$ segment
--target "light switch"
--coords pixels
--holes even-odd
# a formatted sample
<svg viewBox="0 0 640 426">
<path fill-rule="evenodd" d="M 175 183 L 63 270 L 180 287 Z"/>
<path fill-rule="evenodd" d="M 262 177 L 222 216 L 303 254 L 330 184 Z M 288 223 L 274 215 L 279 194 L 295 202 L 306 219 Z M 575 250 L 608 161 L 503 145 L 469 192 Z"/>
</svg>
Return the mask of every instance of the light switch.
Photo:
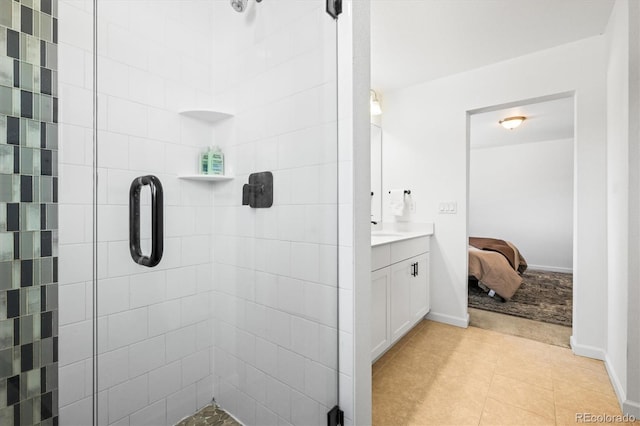
<svg viewBox="0 0 640 426">
<path fill-rule="evenodd" d="M 454 201 L 446 201 L 444 202 L 440 202 L 439 205 L 438 210 L 440 214 L 456 214 L 457 212 L 457 203 Z"/>
</svg>

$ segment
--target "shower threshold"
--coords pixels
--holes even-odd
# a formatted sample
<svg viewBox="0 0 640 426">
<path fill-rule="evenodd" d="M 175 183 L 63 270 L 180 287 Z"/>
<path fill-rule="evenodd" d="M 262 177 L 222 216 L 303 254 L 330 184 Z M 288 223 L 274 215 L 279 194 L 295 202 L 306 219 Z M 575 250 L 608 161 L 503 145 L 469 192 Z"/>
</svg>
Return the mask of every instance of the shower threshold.
<svg viewBox="0 0 640 426">
<path fill-rule="evenodd" d="M 214 403 L 206 406 L 196 413 L 195 414 L 180 421 L 176 426 L 243 426 L 239 422 Z"/>
</svg>

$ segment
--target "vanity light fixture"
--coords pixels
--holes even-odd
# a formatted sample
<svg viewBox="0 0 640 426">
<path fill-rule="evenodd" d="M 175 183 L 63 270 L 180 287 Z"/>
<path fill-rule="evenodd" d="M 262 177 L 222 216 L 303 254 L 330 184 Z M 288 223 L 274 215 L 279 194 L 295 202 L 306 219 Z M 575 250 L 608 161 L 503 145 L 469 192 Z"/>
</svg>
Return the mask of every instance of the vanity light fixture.
<svg viewBox="0 0 640 426">
<path fill-rule="evenodd" d="M 374 116 L 379 115 L 383 114 L 382 113 L 380 102 L 375 91 L 371 89 L 370 92 L 370 115 Z"/>
<path fill-rule="evenodd" d="M 509 117 L 499 121 L 499 124 L 503 126 L 506 129 L 512 130 L 516 128 L 522 124 L 522 122 L 527 118 L 523 116 L 512 116 L 514 117 Z"/>
</svg>

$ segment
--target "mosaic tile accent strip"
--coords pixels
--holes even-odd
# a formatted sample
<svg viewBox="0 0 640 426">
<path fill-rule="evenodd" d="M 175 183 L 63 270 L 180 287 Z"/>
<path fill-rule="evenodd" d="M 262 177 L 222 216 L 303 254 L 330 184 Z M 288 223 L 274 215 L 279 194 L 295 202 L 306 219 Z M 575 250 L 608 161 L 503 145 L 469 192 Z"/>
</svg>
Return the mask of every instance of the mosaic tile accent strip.
<svg viewBox="0 0 640 426">
<path fill-rule="evenodd" d="M 222 409 L 216 404 L 212 404 L 206 406 L 195 414 L 180 421 L 176 426 L 240 426 L 242 425 Z"/>
<path fill-rule="evenodd" d="M 0 425 L 29 425 L 58 426 L 58 315 L 57 304 L 58 260 L 57 256 L 58 224 L 58 144 L 57 133 L 58 111 L 57 58 L 57 0 L 0 0 Z"/>
</svg>

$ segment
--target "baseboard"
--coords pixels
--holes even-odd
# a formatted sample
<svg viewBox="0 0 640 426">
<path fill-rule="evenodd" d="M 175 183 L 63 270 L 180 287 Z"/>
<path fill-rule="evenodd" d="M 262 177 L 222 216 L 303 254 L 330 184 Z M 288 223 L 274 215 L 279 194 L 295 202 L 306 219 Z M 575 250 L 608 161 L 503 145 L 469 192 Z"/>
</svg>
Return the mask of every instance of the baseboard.
<svg viewBox="0 0 640 426">
<path fill-rule="evenodd" d="M 640 403 L 626 400 L 622 405 L 623 405 L 623 414 L 630 415 L 628 416 L 633 416 L 637 419 L 639 419 L 640 417 Z"/>
<path fill-rule="evenodd" d="M 570 338 L 570 345 L 573 353 L 577 355 L 600 360 L 605 360 L 605 352 L 600 348 L 595 347 L 586 345 L 577 344 L 573 335 Z"/>
<path fill-rule="evenodd" d="M 612 365 L 608 354 L 606 354 L 604 359 L 605 367 L 617 398 L 621 408 L 626 400 L 626 393 L 621 383 L 618 375 Z"/>
<path fill-rule="evenodd" d="M 469 316 L 468 312 L 464 318 L 456 317 L 450 315 L 438 313 L 432 311 L 427 314 L 426 319 L 455 326 L 463 328 L 467 328 L 469 325 Z"/>
<path fill-rule="evenodd" d="M 552 266 L 540 265 L 536 265 L 528 264 L 527 269 L 533 270 L 537 270 L 553 272 L 568 273 L 573 273 L 573 269 L 571 268 L 558 267 Z"/>
</svg>

